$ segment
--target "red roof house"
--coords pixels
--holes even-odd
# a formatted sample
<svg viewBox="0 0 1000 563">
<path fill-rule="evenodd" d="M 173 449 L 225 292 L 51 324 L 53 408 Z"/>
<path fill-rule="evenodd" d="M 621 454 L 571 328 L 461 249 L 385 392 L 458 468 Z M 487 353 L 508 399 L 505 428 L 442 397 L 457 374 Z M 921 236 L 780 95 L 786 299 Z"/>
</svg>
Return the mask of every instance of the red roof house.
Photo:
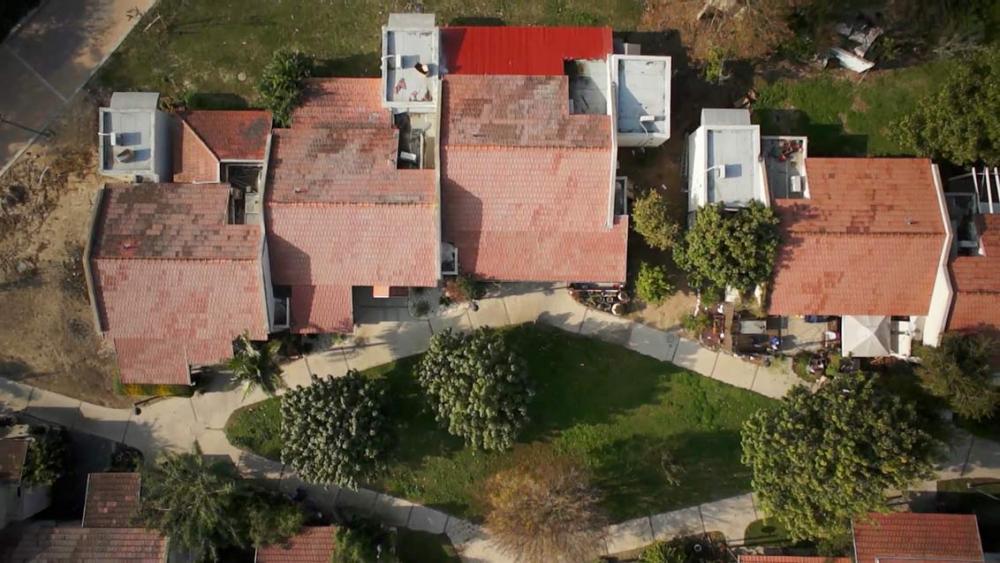
<svg viewBox="0 0 1000 563">
<path fill-rule="evenodd" d="M 255 557 L 255 563 L 326 563 L 330 561 L 335 548 L 335 538 L 336 526 L 307 526 L 283 544 L 275 544 L 258 548 Z"/>
<path fill-rule="evenodd" d="M 245 332 L 253 339 L 265 339 L 269 330 L 262 264 L 263 237 L 260 225 L 230 223 L 230 186 L 221 184 L 139 184 L 135 185 L 109 185 L 99 194 L 86 260 L 88 284 L 99 331 L 112 342 L 116 352 L 122 383 L 157 383 L 190 384 L 190 366 L 215 364 L 231 356 L 233 339 Z"/>
<path fill-rule="evenodd" d="M 976 516 L 960 514 L 891 513 L 887 514 L 872 514 L 867 518 L 855 520 L 853 527 L 855 562 L 860 563 L 887 563 L 895 561 L 948 562 L 984 562 L 984 555 Z"/>
<path fill-rule="evenodd" d="M 939 267 L 948 239 L 931 162 L 927 159 L 845 158 L 807 158 L 810 197 L 806 199 L 777 199 L 774 204 L 781 218 L 782 242 L 776 263 L 769 311 L 777 315 L 901 315 L 924 316 L 928 313 Z"/>
<path fill-rule="evenodd" d="M 621 282 L 625 277 L 628 218 L 612 214 L 615 163 L 610 116 L 568 114 L 568 79 L 564 76 L 447 76 L 444 81 L 441 152 L 442 156 L 443 239 L 457 246 L 460 270 L 485 278 L 500 280 Z"/>
<path fill-rule="evenodd" d="M 393 127 L 387 110 L 381 107 L 378 79 L 325 79 L 309 81 L 301 107 L 292 114 L 292 128 L 275 130 L 265 203 L 269 251 L 273 284 L 290 289 L 291 329 L 296 332 L 348 332 L 353 328 L 352 286 L 436 286 L 440 275 L 439 211 L 435 169 L 405 169 L 398 166 L 399 130 Z"/>
<path fill-rule="evenodd" d="M 948 324 L 949 330 L 964 331 L 975 331 L 1000 332 L 1000 215 L 990 214 L 982 214 L 978 228 L 980 235 L 980 255 L 972 256 L 956 256 L 949 265 L 955 287 L 955 296 Z"/>
<path fill-rule="evenodd" d="M 270 112 L 261 110 L 213 110 L 209 111 L 185 111 L 175 115 L 172 149 L 173 155 L 173 181 L 179 183 L 220 182 L 223 163 L 263 163 L 271 130 L 272 118 Z"/>
<path fill-rule="evenodd" d="M 602 59 L 613 52 L 612 30 L 608 27 L 548 27 L 486 26 L 466 27 L 442 27 L 440 33 L 445 66 L 450 74 L 495 75 L 541 75 L 556 76 L 564 74 L 565 60 Z"/>
</svg>

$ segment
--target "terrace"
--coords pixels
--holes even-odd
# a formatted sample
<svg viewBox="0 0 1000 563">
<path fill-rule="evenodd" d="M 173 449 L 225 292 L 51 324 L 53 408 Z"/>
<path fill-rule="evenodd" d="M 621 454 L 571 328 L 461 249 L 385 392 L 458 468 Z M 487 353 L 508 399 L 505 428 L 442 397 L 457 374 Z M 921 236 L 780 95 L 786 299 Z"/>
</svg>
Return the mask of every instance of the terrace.
<svg viewBox="0 0 1000 563">
<path fill-rule="evenodd" d="M 381 58 L 383 105 L 399 111 L 418 111 L 433 112 L 437 106 L 440 80 L 439 53 L 439 34 L 433 14 L 390 14 L 388 25 L 382 28 L 382 54 Z"/>
</svg>

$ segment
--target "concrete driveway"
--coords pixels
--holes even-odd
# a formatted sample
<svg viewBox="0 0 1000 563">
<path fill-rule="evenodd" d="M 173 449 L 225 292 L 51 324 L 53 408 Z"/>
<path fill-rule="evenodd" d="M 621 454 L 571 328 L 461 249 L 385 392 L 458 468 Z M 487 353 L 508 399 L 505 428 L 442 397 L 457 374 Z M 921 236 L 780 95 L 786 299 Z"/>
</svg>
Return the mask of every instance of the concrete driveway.
<svg viewBox="0 0 1000 563">
<path fill-rule="evenodd" d="M 129 11 L 136 8 L 146 12 L 156 0 L 48 0 L 0 45 L 0 116 L 0 175 L 38 137 L 61 112 L 67 103 L 117 47 L 136 23 L 136 18 L 128 19 Z"/>
</svg>

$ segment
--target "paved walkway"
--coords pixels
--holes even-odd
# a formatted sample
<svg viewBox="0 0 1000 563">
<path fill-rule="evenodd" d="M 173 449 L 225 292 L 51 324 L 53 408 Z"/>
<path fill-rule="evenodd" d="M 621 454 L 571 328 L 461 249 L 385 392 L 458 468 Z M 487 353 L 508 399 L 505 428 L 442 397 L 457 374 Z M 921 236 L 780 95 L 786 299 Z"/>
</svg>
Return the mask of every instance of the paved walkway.
<svg viewBox="0 0 1000 563">
<path fill-rule="evenodd" d="M 67 104 L 122 41 L 138 20 L 128 18 L 129 9 L 148 10 L 156 0 L 47 0 L 0 45 L 0 76 L 6 86 L 0 89 L 0 166 L 0 175 L 46 130 Z"/>
<path fill-rule="evenodd" d="M 507 561 L 490 542 L 487 531 L 474 524 L 433 509 L 369 490 L 351 490 L 305 483 L 280 463 L 239 450 L 228 442 L 222 429 L 232 410 L 267 398 L 259 390 L 244 399 L 243 390 L 217 382 L 195 397 L 162 399 L 143 406 L 139 416 L 129 409 L 107 408 L 0 378 L 0 401 L 10 408 L 44 420 L 136 447 L 152 460 L 160 450 L 189 450 L 196 440 L 206 455 L 229 458 L 246 477 L 260 478 L 286 492 L 304 489 L 310 501 L 323 510 L 344 509 L 374 515 L 387 523 L 433 533 L 445 533 L 467 561 Z M 404 306 L 360 308 L 356 344 L 314 353 L 285 366 L 285 377 L 290 386 L 308 385 L 312 375 L 327 377 L 342 375 L 348 368 L 363 369 L 425 350 L 433 333 L 451 327 L 462 330 L 482 326 L 501 326 L 535 321 L 620 344 L 649 356 L 682 365 L 706 376 L 773 397 L 780 397 L 799 381 L 781 368 L 761 368 L 724 354 L 707 351 L 674 333 L 661 331 L 581 307 L 561 287 L 529 285 L 509 285 L 502 296 L 480 301 L 475 311 L 468 307 L 454 307 L 428 319 L 411 319 Z M 636 519 L 607 528 L 607 553 L 625 551 L 680 534 L 719 531 L 732 541 L 742 540 L 745 527 L 759 516 L 752 495 L 748 494 L 678 510 Z M 999 475 L 1000 445 L 964 437 L 956 442 L 942 468 L 943 477 Z"/>
</svg>

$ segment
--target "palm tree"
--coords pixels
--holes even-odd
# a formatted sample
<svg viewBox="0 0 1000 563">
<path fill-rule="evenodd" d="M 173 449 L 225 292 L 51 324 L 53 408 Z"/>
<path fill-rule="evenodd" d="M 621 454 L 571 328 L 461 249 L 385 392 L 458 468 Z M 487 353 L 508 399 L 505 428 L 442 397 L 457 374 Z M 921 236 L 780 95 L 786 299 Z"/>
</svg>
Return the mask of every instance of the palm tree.
<svg viewBox="0 0 1000 563">
<path fill-rule="evenodd" d="M 145 471 L 142 479 L 143 491 L 142 515 L 146 526 L 156 529 L 194 555 L 196 560 L 216 559 L 219 548 L 242 543 L 236 524 L 238 516 L 234 508 L 237 497 L 237 481 L 233 469 L 226 462 L 209 462 L 196 442 L 193 453 L 165 453 L 156 464 Z"/>
<path fill-rule="evenodd" d="M 277 390 L 286 386 L 281 376 L 282 370 L 278 362 L 278 353 L 281 345 L 280 341 L 271 341 L 258 348 L 249 339 L 245 334 L 238 337 L 236 346 L 237 350 L 233 358 L 228 361 L 227 366 L 232 372 L 236 381 L 246 385 L 245 396 L 249 395 L 255 388 L 259 387 L 269 396 L 274 396 Z"/>
</svg>

